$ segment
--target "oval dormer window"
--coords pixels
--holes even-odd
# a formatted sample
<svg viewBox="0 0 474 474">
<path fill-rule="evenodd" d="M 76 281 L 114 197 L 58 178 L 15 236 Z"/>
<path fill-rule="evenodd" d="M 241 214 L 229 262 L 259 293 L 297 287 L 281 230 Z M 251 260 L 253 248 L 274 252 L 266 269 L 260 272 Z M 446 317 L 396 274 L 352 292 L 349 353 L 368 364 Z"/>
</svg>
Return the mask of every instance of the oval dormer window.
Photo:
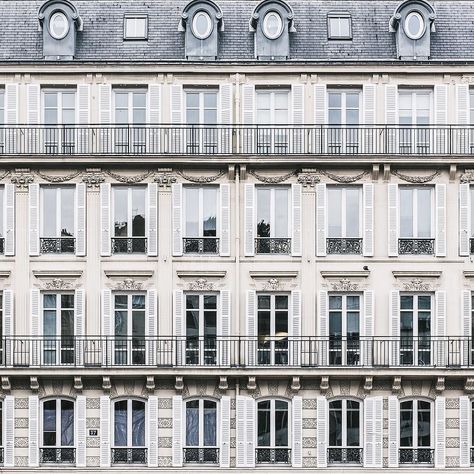
<svg viewBox="0 0 474 474">
<path fill-rule="evenodd" d="M 69 22 L 67 16 L 62 12 L 56 12 L 51 16 L 49 24 L 49 29 L 52 37 L 58 40 L 64 38 L 68 34 L 69 28 Z"/>
<path fill-rule="evenodd" d="M 280 37 L 283 31 L 283 22 L 281 17 L 278 13 L 274 11 L 270 11 L 265 15 L 263 23 L 263 31 L 266 37 L 271 40 L 274 40 Z"/>
<path fill-rule="evenodd" d="M 418 12 L 412 10 L 406 17 L 404 24 L 404 28 L 407 35 L 410 39 L 415 40 L 420 39 L 423 35 L 425 31 L 425 24 L 424 17 Z"/>
<path fill-rule="evenodd" d="M 192 25 L 192 30 L 195 37 L 201 40 L 204 40 L 209 37 L 212 31 L 213 26 L 212 21 L 210 16 L 207 12 L 203 11 L 199 11 L 194 15 Z"/>
</svg>

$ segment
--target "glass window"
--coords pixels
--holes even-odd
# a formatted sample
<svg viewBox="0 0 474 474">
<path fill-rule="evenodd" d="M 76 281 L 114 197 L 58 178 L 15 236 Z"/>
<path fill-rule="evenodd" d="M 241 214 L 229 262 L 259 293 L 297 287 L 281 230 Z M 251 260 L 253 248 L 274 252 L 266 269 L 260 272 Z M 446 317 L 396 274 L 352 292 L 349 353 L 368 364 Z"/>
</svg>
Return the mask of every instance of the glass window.
<svg viewBox="0 0 474 474">
<path fill-rule="evenodd" d="M 42 199 L 42 237 L 48 238 L 69 237 L 74 237 L 75 204 L 74 206 L 75 196 L 75 188 L 72 186 L 51 186 L 47 185 L 41 187 Z"/>
<path fill-rule="evenodd" d="M 267 90 L 264 89 L 256 91 L 257 111 L 257 124 L 264 125 L 287 125 L 289 121 L 289 90 L 285 89 L 277 90 Z"/>
<path fill-rule="evenodd" d="M 145 447 L 145 402 L 129 399 L 127 400 L 121 400 L 114 403 L 114 432 L 113 446 L 118 447 L 138 448 Z"/>
<path fill-rule="evenodd" d="M 474 186 L 471 186 L 470 189 L 469 203 L 470 213 L 470 237 L 474 239 Z M 0 207 L 1 205 L 1 193 L 0 195 Z M 2 235 L 1 232 L 1 227 L 0 230 L 0 235 Z M 0 194 L 1 192 L 1 187 L 0 189 Z M 0 208 L 0 213 L 1 211 L 1 206 Z"/>
<path fill-rule="evenodd" d="M 345 91 L 339 90 L 328 90 L 328 121 L 330 125 L 357 125 L 360 121 L 360 101 L 361 91 L 354 89 L 356 90 L 349 90 Z"/>
<path fill-rule="evenodd" d="M 429 239 L 433 237 L 432 213 L 433 199 L 433 187 L 422 187 L 400 186 L 399 190 L 400 196 L 399 210 L 400 216 L 400 238 L 427 238 Z"/>
<path fill-rule="evenodd" d="M 431 447 L 431 403 L 427 401 L 417 400 L 408 400 L 400 403 L 400 448 L 418 448 L 423 447 L 427 448 Z"/>
<path fill-rule="evenodd" d="M 362 191 L 361 187 L 355 186 L 346 187 L 340 186 L 327 186 L 328 217 L 328 238 L 361 238 L 361 217 L 362 207 L 361 203 L 362 197 Z"/>
<path fill-rule="evenodd" d="M 5 200 L 4 202 L 5 196 L 5 190 L 4 186 L 0 186 L 0 238 L 4 238 L 5 237 L 4 230 L 3 225 L 4 227 L 4 219 L 5 217 L 4 212 Z M 4 253 L 1 250 L 0 253 Z"/>
<path fill-rule="evenodd" d="M 147 90 L 118 89 L 114 89 L 115 121 L 116 124 L 146 124 L 146 102 Z"/>
<path fill-rule="evenodd" d="M 352 447 L 360 447 L 361 443 L 361 414 L 360 403 L 356 400 L 337 400 L 329 402 L 329 446 L 345 448 Z"/>
<path fill-rule="evenodd" d="M 70 447 L 74 446 L 74 405 L 73 401 L 61 399 L 43 401 L 42 438 L 42 447 Z"/>
<path fill-rule="evenodd" d="M 270 40 L 274 40 L 280 37 L 283 31 L 283 22 L 280 14 L 275 11 L 269 11 L 265 16 L 263 22 L 263 31 L 265 36 Z"/>
<path fill-rule="evenodd" d="M 186 124 L 203 124 L 208 125 L 217 123 L 217 99 L 218 91 L 210 89 L 202 91 L 189 89 L 189 90 L 185 91 L 186 97 Z"/>
<path fill-rule="evenodd" d="M 202 400 L 191 400 L 186 403 L 186 447 L 217 447 L 217 403 L 213 401 L 200 399 Z"/>
<path fill-rule="evenodd" d="M 259 186 L 257 189 L 257 236 L 260 238 L 288 238 L 289 234 L 289 187 L 277 187 Z"/>
<path fill-rule="evenodd" d="M 69 21 L 66 15 L 62 12 L 59 11 L 52 14 L 50 18 L 49 26 L 49 30 L 52 37 L 57 40 L 62 39 L 68 34 L 69 30 Z"/>
<path fill-rule="evenodd" d="M 352 39 L 351 22 L 351 16 L 348 14 L 329 14 L 328 17 L 328 39 Z"/>
<path fill-rule="evenodd" d="M 422 37 L 425 31 L 425 23 L 424 18 L 422 14 L 416 11 L 412 11 L 406 16 L 404 24 L 404 28 L 405 32 L 410 39 L 416 40 Z"/>
<path fill-rule="evenodd" d="M 274 448 L 277 447 L 289 447 L 288 414 L 288 402 L 280 400 L 266 400 L 257 403 L 257 422 L 258 426 L 257 443 L 259 448 L 264 447 Z"/>
<path fill-rule="evenodd" d="M 147 16 L 126 16 L 124 19 L 124 39 L 147 39 L 148 20 Z"/>
<path fill-rule="evenodd" d="M 405 90 L 399 90 L 399 121 L 400 125 L 408 126 L 411 125 L 429 125 L 430 123 L 431 112 L 432 92 L 431 90 L 419 90 L 415 91 Z"/>
<path fill-rule="evenodd" d="M 68 89 L 58 90 L 53 90 L 43 89 L 43 106 L 44 122 L 46 125 L 67 124 L 75 124 L 75 113 L 76 91 Z"/>
<path fill-rule="evenodd" d="M 196 13 L 193 18 L 192 25 L 192 31 L 195 37 L 201 40 L 203 40 L 209 37 L 211 33 L 213 28 L 213 24 L 210 15 L 205 11 L 201 10 Z"/>
</svg>

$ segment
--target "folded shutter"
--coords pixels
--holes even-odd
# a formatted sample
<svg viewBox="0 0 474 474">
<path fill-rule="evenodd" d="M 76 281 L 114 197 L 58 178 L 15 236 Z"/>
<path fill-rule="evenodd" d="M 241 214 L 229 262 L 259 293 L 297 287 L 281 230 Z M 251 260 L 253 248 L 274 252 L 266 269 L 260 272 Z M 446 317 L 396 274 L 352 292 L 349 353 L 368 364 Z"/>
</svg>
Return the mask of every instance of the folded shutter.
<svg viewBox="0 0 474 474">
<path fill-rule="evenodd" d="M 18 124 L 19 111 L 18 102 L 18 91 L 19 87 L 18 84 L 5 84 L 5 123 L 10 126 Z M 17 129 L 13 127 L 6 129 L 5 144 L 5 152 L 12 154 L 18 152 L 17 145 Z"/>
<path fill-rule="evenodd" d="M 159 351 L 157 337 L 157 327 L 158 323 L 157 318 L 157 294 L 156 289 L 148 289 L 146 301 L 147 301 L 146 309 L 147 313 L 147 331 L 146 333 L 149 337 L 145 343 L 146 344 L 145 348 L 147 357 L 147 364 L 153 366 L 157 364 L 156 357 L 158 349 Z"/>
<path fill-rule="evenodd" d="M 326 397 L 319 396 L 317 399 L 317 465 L 318 468 L 325 468 L 327 467 L 328 423 L 328 403 Z"/>
<path fill-rule="evenodd" d="M 173 256 L 182 256 L 183 252 L 183 238 L 182 225 L 183 215 L 182 217 L 183 189 L 182 184 L 178 183 L 174 183 L 172 186 L 172 236 Z"/>
<path fill-rule="evenodd" d="M 174 299 L 173 303 L 174 309 L 174 323 L 176 342 L 176 362 L 178 367 L 185 365 L 185 350 L 186 352 L 185 343 L 186 345 L 185 336 L 185 300 L 184 295 L 182 290 L 174 290 Z"/>
<path fill-rule="evenodd" d="M 246 460 L 246 466 L 250 468 L 255 468 L 255 443 L 257 435 L 256 432 L 256 403 L 254 399 L 250 397 L 245 397 L 245 422 L 246 444 L 245 450 Z"/>
<path fill-rule="evenodd" d="M 148 447 L 148 467 L 158 467 L 158 397 L 154 395 L 150 395 L 148 398 L 147 407 Z"/>
<path fill-rule="evenodd" d="M 327 88 L 325 84 L 314 84 L 314 124 L 316 125 L 315 129 L 314 144 L 314 154 L 324 154 L 326 151 L 326 146 L 328 130 L 325 126 L 327 123 Z"/>
<path fill-rule="evenodd" d="M 292 184 L 292 194 L 292 234 L 291 232 L 292 254 L 294 256 L 302 256 L 302 186 L 299 184 Z"/>
<path fill-rule="evenodd" d="M 231 217 L 230 206 L 230 184 L 220 184 L 220 243 L 219 248 L 221 256 L 230 256 L 231 239 L 230 236 Z"/>
<path fill-rule="evenodd" d="M 244 126 L 242 130 L 242 138 L 241 152 L 248 154 L 255 154 L 256 150 L 255 147 L 257 130 L 253 126 L 255 123 L 255 104 L 256 100 L 255 95 L 255 86 L 252 84 L 244 84 L 242 87 L 242 123 Z"/>
<path fill-rule="evenodd" d="M 399 404 L 397 396 L 389 396 L 388 399 L 388 465 L 389 468 L 398 468 L 399 464 Z"/>
<path fill-rule="evenodd" d="M 5 191 L 5 214 L 4 218 L 5 240 L 5 245 L 4 252 L 5 256 L 15 256 L 15 204 L 16 188 L 14 184 L 6 183 L 4 187 Z"/>
<path fill-rule="evenodd" d="M 471 328 L 472 322 L 472 294 L 471 290 L 462 290 L 461 296 L 462 318 L 463 351 L 463 365 L 468 366 L 472 365 L 472 361 L 470 355 L 470 353 L 473 347 L 472 340 L 472 332 Z"/>
<path fill-rule="evenodd" d="M 448 122 L 448 86 L 445 84 L 438 84 L 434 86 L 434 120 L 437 125 L 446 127 Z M 432 145 L 436 153 L 449 153 L 450 151 L 449 146 L 451 143 L 449 139 L 449 129 L 444 133 L 439 129 L 437 138 Z"/>
<path fill-rule="evenodd" d="M 4 435 L 5 436 L 4 447 L 5 451 L 4 456 L 4 467 L 14 467 L 15 461 L 14 451 L 15 451 L 14 441 L 15 437 L 15 397 L 11 395 L 6 395 L 4 399 L 4 418 L 5 422 Z"/>
<path fill-rule="evenodd" d="M 37 340 L 40 336 L 40 289 L 33 288 L 30 292 L 30 315 L 31 333 L 32 341 Z M 33 366 L 38 366 L 40 362 L 41 352 L 41 343 L 39 346 L 32 342 L 31 355 L 32 359 L 31 362 Z"/>
<path fill-rule="evenodd" d="M 364 467 L 369 468 L 374 467 L 375 451 L 375 401 L 374 397 L 367 397 L 364 402 Z"/>
<path fill-rule="evenodd" d="M 245 202 L 244 213 L 244 223 L 245 229 L 244 244 L 245 256 L 255 256 L 255 228 L 256 224 L 255 209 L 255 188 L 254 184 L 245 184 L 244 193 L 245 193 L 244 198 Z"/>
<path fill-rule="evenodd" d="M 389 308 L 390 320 L 390 330 L 391 342 L 392 346 L 390 351 L 389 349 L 390 364 L 391 366 L 398 367 L 400 363 L 400 339 L 400 311 L 399 307 L 400 303 L 400 296 L 398 290 L 392 290 L 390 294 Z M 385 364 L 388 361 L 384 361 Z"/>
<path fill-rule="evenodd" d="M 364 304 L 363 308 L 364 312 L 363 333 L 364 338 L 363 338 L 361 350 L 362 354 L 362 365 L 369 368 L 373 363 L 373 348 L 374 326 L 374 292 L 371 290 L 364 290 Z"/>
<path fill-rule="evenodd" d="M 363 255 L 367 257 L 374 255 L 374 185 L 371 183 L 364 183 L 363 188 Z"/>
<path fill-rule="evenodd" d="M 456 99 L 457 125 L 462 126 L 469 125 L 470 118 L 469 105 L 470 107 L 469 84 L 456 84 Z M 469 153 L 470 132 L 463 132 L 462 130 L 458 130 L 455 137 L 456 142 L 455 143 L 457 153 L 464 154 Z"/>
<path fill-rule="evenodd" d="M 228 83 L 220 85 L 219 96 L 219 104 L 218 111 L 219 117 L 218 122 L 221 126 L 218 131 L 219 153 L 224 154 L 228 154 L 232 152 L 232 127 L 231 127 L 233 120 L 233 84 Z"/>
<path fill-rule="evenodd" d="M 76 463 L 76 467 L 86 467 L 86 399 L 86 395 L 78 395 L 76 398 L 76 432 L 77 446 Z"/>
<path fill-rule="evenodd" d="M 292 468 L 302 468 L 302 459 L 303 455 L 302 450 L 303 449 L 302 442 L 302 396 L 294 396 L 291 403 L 292 407 Z"/>
<path fill-rule="evenodd" d="M 184 122 L 183 117 L 183 94 L 184 96 L 182 84 L 171 84 L 170 89 L 171 120 L 172 125 L 176 126 L 172 132 L 171 140 L 169 141 L 170 153 L 177 154 L 183 153 L 185 150 L 184 144 L 185 138 L 184 134 L 186 129 L 180 128 Z"/>
<path fill-rule="evenodd" d="M 220 402 L 220 435 L 221 439 L 220 444 L 220 468 L 230 468 L 230 433 L 231 427 L 230 423 L 231 415 L 231 405 L 229 396 L 222 396 Z"/>
<path fill-rule="evenodd" d="M 147 121 L 148 125 L 147 136 L 147 149 L 149 153 L 158 154 L 162 152 L 161 147 L 161 133 L 163 133 L 163 129 L 161 128 L 162 120 L 161 116 L 162 102 L 162 88 L 161 84 L 149 84 L 148 86 L 147 103 Z"/>
<path fill-rule="evenodd" d="M 302 347 L 303 342 L 301 338 L 301 304 L 302 294 L 300 290 L 292 290 L 291 295 L 291 334 L 289 350 L 290 350 L 290 364 L 298 367 L 301 363 L 301 354 L 305 352 L 306 348 Z"/>
<path fill-rule="evenodd" d="M 257 332 L 256 322 L 257 304 L 257 296 L 255 290 L 248 290 L 247 293 L 246 309 L 247 317 L 246 332 L 248 340 L 248 346 L 244 353 L 248 358 L 247 365 L 251 367 L 256 364 L 256 354 L 257 348 L 256 344 Z"/>
<path fill-rule="evenodd" d="M 446 256 L 447 249 L 446 248 L 447 244 L 446 240 L 446 184 L 436 184 L 436 256 L 441 257 Z"/>
<path fill-rule="evenodd" d="M 41 123 L 40 110 L 40 101 L 41 93 L 39 84 L 27 84 L 26 88 L 27 96 L 26 104 L 27 108 L 27 121 L 28 125 L 38 125 Z M 40 144 L 40 129 L 36 127 L 33 127 L 29 130 L 27 147 L 29 153 L 33 154 L 37 154 L 41 152 L 43 148 Z M 42 139 L 46 142 L 46 136 Z"/>
<path fill-rule="evenodd" d="M 40 223 L 40 187 L 38 183 L 28 185 L 29 189 L 29 256 L 38 256 L 40 253 L 40 237 L 39 233 Z"/>
<path fill-rule="evenodd" d="M 306 131 L 302 126 L 305 122 L 304 112 L 305 94 L 305 84 L 293 84 L 291 88 L 291 105 L 292 123 L 293 127 L 290 131 L 291 133 L 289 139 L 291 153 L 296 154 L 300 154 L 306 151 L 305 143 L 306 139 Z"/>
<path fill-rule="evenodd" d="M 85 333 L 85 290 L 81 288 L 75 290 L 75 301 L 74 308 L 75 312 L 74 316 L 75 332 L 75 339 L 76 365 L 81 367 L 84 363 L 84 352 L 86 348 Z"/>
<path fill-rule="evenodd" d="M 360 137 L 362 144 L 364 154 L 365 153 L 371 154 L 375 152 L 376 138 L 376 132 L 372 127 L 376 122 L 376 84 L 363 84 L 363 124 L 366 126 L 367 130 L 362 130 L 362 136 Z"/>
<path fill-rule="evenodd" d="M 77 84 L 77 108 L 76 121 L 79 126 L 76 138 L 77 142 L 76 147 L 76 152 L 83 154 L 87 154 L 91 152 L 90 145 L 92 137 L 92 130 L 88 126 L 90 123 L 90 84 Z"/>
<path fill-rule="evenodd" d="M 28 425 L 29 430 L 28 431 L 29 450 L 28 465 L 30 467 L 39 467 L 39 397 L 36 395 L 29 396 Z"/>
<path fill-rule="evenodd" d="M 102 354 L 103 360 L 102 362 L 105 367 L 110 367 L 112 363 L 113 339 L 113 323 L 112 300 L 112 293 L 110 289 L 103 289 L 101 299 L 102 334 L 103 344 Z"/>
<path fill-rule="evenodd" d="M 470 184 L 466 183 L 461 183 L 459 189 L 459 255 L 467 257 L 470 253 L 470 230 L 469 226 L 470 214 Z"/>
<path fill-rule="evenodd" d="M 328 292 L 326 291 L 319 291 L 319 312 L 318 310 L 319 317 L 318 326 L 319 342 L 317 350 L 319 354 L 319 365 L 323 366 L 323 367 L 328 365 L 328 353 L 329 347 L 328 343 L 329 329 L 329 322 L 328 307 L 329 309 Z"/>
<path fill-rule="evenodd" d="M 445 367 L 447 364 L 447 349 L 445 345 L 446 329 L 446 292 L 442 290 L 435 291 L 436 309 L 436 325 L 435 332 L 438 342 L 436 349 L 437 356 L 436 359 L 436 363 L 438 367 Z"/>
<path fill-rule="evenodd" d="M 374 398 L 375 422 L 374 445 L 374 467 L 381 469 L 383 466 L 383 397 L 379 396 Z"/>
<path fill-rule="evenodd" d="M 181 467 L 183 463 L 183 403 L 182 396 L 177 395 L 172 398 L 173 427 L 172 434 L 172 439 L 173 443 L 172 450 L 172 467 Z"/>
<path fill-rule="evenodd" d="M 398 203 L 399 199 L 398 190 L 398 184 L 388 184 L 388 252 L 388 256 L 398 256 L 398 242 L 399 234 Z"/>
<path fill-rule="evenodd" d="M 148 256 L 158 256 L 158 202 L 157 204 L 158 197 L 158 187 L 157 183 L 149 183 L 147 187 L 147 191 L 148 196 L 147 203 L 147 212 L 146 216 L 147 222 L 147 250 Z"/>
<path fill-rule="evenodd" d="M 398 85 L 388 84 L 385 87 L 385 123 L 388 127 L 386 131 L 385 141 L 385 149 L 390 153 L 398 153 L 398 133 L 397 126 L 399 122 L 398 103 Z"/>
<path fill-rule="evenodd" d="M 246 468 L 246 452 L 245 447 L 246 435 L 245 428 L 246 430 L 245 415 L 245 405 L 246 397 L 241 395 L 237 395 L 236 398 L 236 468 Z"/>
<path fill-rule="evenodd" d="M 100 467 L 110 467 L 111 462 L 110 441 L 110 435 L 111 425 L 110 421 L 111 413 L 111 404 L 109 396 L 105 395 L 100 397 Z"/>
<path fill-rule="evenodd" d="M 327 199 L 326 184 L 321 183 L 316 185 L 316 250 L 317 256 L 326 256 L 326 243 L 327 213 L 326 209 L 327 205 Z"/>
<path fill-rule="evenodd" d="M 0 362 L 1 363 L 8 367 L 12 364 L 12 346 L 13 348 L 12 338 L 14 335 L 14 302 L 13 291 L 10 289 L 4 289 L 3 292 L 3 331 L 4 343 L 3 352 L 4 350 L 3 358 Z"/>
<path fill-rule="evenodd" d="M 444 469 L 446 464 L 446 435 L 445 437 L 446 426 L 445 411 L 446 401 L 445 397 L 438 396 L 435 401 L 435 417 L 436 421 L 435 426 L 435 467 L 439 469 Z"/>
<path fill-rule="evenodd" d="M 100 220 L 101 242 L 101 256 L 111 256 L 111 240 L 112 236 L 111 233 L 111 185 L 108 183 L 102 183 L 100 186 Z"/>
<path fill-rule="evenodd" d="M 110 84 L 99 84 L 99 119 L 102 126 L 100 136 L 100 148 L 101 152 L 106 154 L 113 151 L 113 132 L 112 134 L 113 127 L 111 126 L 112 120 L 112 89 Z"/>
<path fill-rule="evenodd" d="M 76 208 L 75 217 L 76 221 L 75 225 L 76 231 L 76 256 L 86 256 L 86 243 L 87 239 L 86 232 L 86 185 L 83 183 L 77 183 L 76 186 L 76 193 L 75 200 Z"/>
<path fill-rule="evenodd" d="M 218 330 L 217 334 L 220 340 L 218 343 L 219 365 L 223 366 L 228 366 L 230 362 L 231 347 L 232 349 L 234 342 L 229 340 L 231 329 L 231 298 L 229 290 L 220 290 L 220 313 L 218 321 Z"/>
<path fill-rule="evenodd" d="M 469 468 L 471 464 L 470 463 L 470 442 L 469 444 L 470 437 L 471 401 L 468 396 L 459 396 L 459 428 L 460 460 L 459 464 L 461 468 Z"/>
</svg>

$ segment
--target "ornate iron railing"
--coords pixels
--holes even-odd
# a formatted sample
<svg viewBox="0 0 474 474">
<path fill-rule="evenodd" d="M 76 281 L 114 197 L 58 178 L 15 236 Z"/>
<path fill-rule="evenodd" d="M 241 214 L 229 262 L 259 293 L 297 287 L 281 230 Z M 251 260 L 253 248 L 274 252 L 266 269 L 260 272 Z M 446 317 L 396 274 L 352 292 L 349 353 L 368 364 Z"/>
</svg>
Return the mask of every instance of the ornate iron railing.
<svg viewBox="0 0 474 474">
<path fill-rule="evenodd" d="M 45 464 L 53 463 L 56 464 L 75 464 L 75 448 L 71 447 L 44 447 L 40 449 L 40 463 Z"/>
<path fill-rule="evenodd" d="M 255 252 L 258 254 L 291 254 L 291 238 L 277 238 L 259 237 L 255 238 Z"/>
<path fill-rule="evenodd" d="M 470 241 L 470 254 L 473 255 L 474 253 L 474 238 L 471 238 Z"/>
<path fill-rule="evenodd" d="M 353 254 L 362 254 L 362 248 L 363 238 L 327 238 L 326 242 L 328 254 L 340 254 L 344 255 Z"/>
<path fill-rule="evenodd" d="M 142 253 L 146 253 L 147 249 L 147 237 L 112 237 L 112 254 L 123 254 Z"/>
<path fill-rule="evenodd" d="M 184 463 L 209 464 L 219 464 L 219 448 L 215 447 L 187 447 L 183 449 L 183 459 Z"/>
<path fill-rule="evenodd" d="M 430 465 L 434 464 L 434 449 L 428 448 L 399 448 L 399 464 L 426 464 Z"/>
<path fill-rule="evenodd" d="M 111 448 L 111 458 L 112 464 L 147 464 L 147 448 L 135 447 L 131 448 Z"/>
<path fill-rule="evenodd" d="M 435 252 L 435 239 L 431 239 L 425 238 L 421 239 L 401 238 L 399 240 L 399 255 L 433 255 Z"/>
<path fill-rule="evenodd" d="M 210 254 L 219 254 L 219 239 L 215 237 L 187 237 L 183 239 L 183 247 L 184 253 Z"/>
<path fill-rule="evenodd" d="M 0 238 L 0 254 L 3 255 L 5 251 L 5 240 L 2 236 L 2 238 Z"/>
<path fill-rule="evenodd" d="M 256 464 L 291 464 L 291 448 L 279 447 L 272 448 L 270 447 L 258 447 L 255 454 L 256 456 Z"/>
<path fill-rule="evenodd" d="M 470 464 L 473 465 L 474 465 L 474 447 L 471 447 L 470 450 Z"/>
<path fill-rule="evenodd" d="M 327 451 L 327 460 L 328 464 L 363 464 L 363 448 L 349 447 L 330 447 Z"/>
<path fill-rule="evenodd" d="M 0 447 L 0 465 L 3 465 L 4 463 L 4 448 L 2 447 Z"/>
<path fill-rule="evenodd" d="M 59 238 L 40 238 L 40 251 L 43 255 L 43 253 L 75 253 L 75 237 L 61 237 Z"/>
</svg>

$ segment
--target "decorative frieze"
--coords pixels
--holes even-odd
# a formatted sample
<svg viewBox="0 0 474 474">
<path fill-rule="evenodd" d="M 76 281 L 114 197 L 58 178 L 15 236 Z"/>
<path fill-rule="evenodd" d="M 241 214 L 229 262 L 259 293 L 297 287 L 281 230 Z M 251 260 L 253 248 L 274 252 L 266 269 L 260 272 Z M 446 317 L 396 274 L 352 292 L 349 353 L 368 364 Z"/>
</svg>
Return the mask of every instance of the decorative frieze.
<svg viewBox="0 0 474 474">
<path fill-rule="evenodd" d="M 460 182 L 463 183 L 470 183 L 474 182 L 474 169 L 466 169 L 464 173 L 461 174 L 460 178 Z"/>
<path fill-rule="evenodd" d="M 17 168 L 12 172 L 10 180 L 12 184 L 15 184 L 18 190 L 27 190 L 29 185 L 34 182 L 33 176 L 29 168 Z"/>
<path fill-rule="evenodd" d="M 197 280 L 189 282 L 188 285 L 190 291 L 213 291 L 214 289 L 214 283 L 205 278 L 198 278 Z"/>
<path fill-rule="evenodd" d="M 297 171 L 291 171 L 285 174 L 278 176 L 272 176 L 262 175 L 258 173 L 252 169 L 248 169 L 247 172 L 254 177 L 259 181 L 266 184 L 278 184 L 282 183 L 286 181 L 292 177 L 297 175 Z"/>
<path fill-rule="evenodd" d="M 391 172 L 392 175 L 397 177 L 401 180 L 409 183 L 416 184 L 425 184 L 431 182 L 441 174 L 441 170 L 437 170 L 433 173 L 429 175 L 425 176 L 413 175 L 408 175 L 404 174 L 397 170 L 392 169 Z"/>
<path fill-rule="evenodd" d="M 204 175 L 198 176 L 190 175 L 180 170 L 176 170 L 176 174 L 187 181 L 192 182 L 198 184 L 206 184 L 211 183 L 216 181 L 226 174 L 226 170 L 220 170 L 217 174 L 209 176 Z"/>
<path fill-rule="evenodd" d="M 359 284 L 352 281 L 346 278 L 345 278 L 338 281 L 334 281 L 330 283 L 331 287 L 333 291 L 344 291 L 342 292 L 358 291 L 359 289 Z"/>
</svg>

